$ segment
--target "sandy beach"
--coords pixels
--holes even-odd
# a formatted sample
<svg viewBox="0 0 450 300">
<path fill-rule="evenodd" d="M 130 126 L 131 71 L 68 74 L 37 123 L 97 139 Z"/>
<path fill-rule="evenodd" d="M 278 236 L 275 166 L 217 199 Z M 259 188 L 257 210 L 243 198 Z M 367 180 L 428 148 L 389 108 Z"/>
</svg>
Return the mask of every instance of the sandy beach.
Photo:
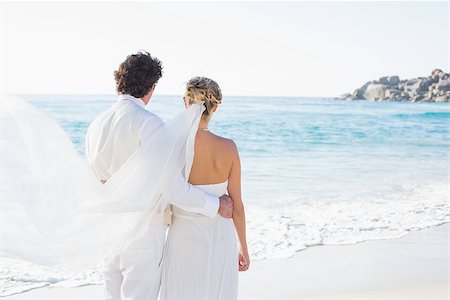
<svg viewBox="0 0 450 300">
<path fill-rule="evenodd" d="M 254 261 L 249 272 L 241 274 L 240 283 L 239 299 L 267 299 L 350 300 L 354 299 L 363 300 L 375 299 L 380 300 L 444 300 L 449 298 L 449 243 L 450 223 L 414 232 L 398 239 L 370 241 L 354 245 L 316 246 L 300 252 L 290 259 Z M 9 300 L 29 299 L 90 300 L 103 300 L 102 285 L 91 285 L 82 287 L 72 288 L 54 287 L 50 286 L 3 298 Z"/>
</svg>

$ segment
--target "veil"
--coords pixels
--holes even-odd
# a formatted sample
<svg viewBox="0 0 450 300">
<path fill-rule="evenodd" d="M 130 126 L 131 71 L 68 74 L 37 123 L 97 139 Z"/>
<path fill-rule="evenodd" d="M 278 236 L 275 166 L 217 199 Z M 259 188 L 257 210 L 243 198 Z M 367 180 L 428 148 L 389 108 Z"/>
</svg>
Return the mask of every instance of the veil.
<svg viewBox="0 0 450 300">
<path fill-rule="evenodd" d="M 192 163 L 195 136 L 204 106 L 195 104 L 153 132 L 151 144 L 138 148 L 122 167 L 103 185 L 91 172 L 85 160 L 81 157 L 64 131 L 56 122 L 24 100 L 12 95 L 0 94 L 0 257 L 8 257 L 57 268 L 65 271 L 78 272 L 98 264 L 105 258 L 121 252 L 132 242 L 143 235 L 150 224 L 153 214 L 162 212 L 171 196 L 171 179 L 182 174 L 187 181 Z"/>
</svg>

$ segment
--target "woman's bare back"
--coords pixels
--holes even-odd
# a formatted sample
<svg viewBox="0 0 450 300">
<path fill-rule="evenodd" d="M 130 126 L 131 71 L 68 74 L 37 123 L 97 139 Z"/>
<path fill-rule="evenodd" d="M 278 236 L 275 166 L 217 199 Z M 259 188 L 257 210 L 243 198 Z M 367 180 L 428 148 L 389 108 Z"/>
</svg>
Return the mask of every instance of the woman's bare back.
<svg viewBox="0 0 450 300">
<path fill-rule="evenodd" d="M 232 140 L 226 139 L 204 130 L 199 130 L 196 135 L 194 159 L 192 168 L 190 173 L 189 182 L 194 185 L 213 184 L 224 182 L 229 178 L 233 160 L 236 150 L 235 144 Z"/>
</svg>

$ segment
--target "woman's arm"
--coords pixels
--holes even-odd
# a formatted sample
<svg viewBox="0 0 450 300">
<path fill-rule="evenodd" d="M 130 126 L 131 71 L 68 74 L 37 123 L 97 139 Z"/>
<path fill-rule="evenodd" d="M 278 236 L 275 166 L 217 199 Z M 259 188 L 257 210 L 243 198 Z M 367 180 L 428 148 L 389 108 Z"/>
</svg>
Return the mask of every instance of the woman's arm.
<svg viewBox="0 0 450 300">
<path fill-rule="evenodd" d="M 239 260 L 239 271 L 246 271 L 249 267 L 250 262 L 249 257 L 247 246 L 246 233 L 246 226 L 244 206 L 242 201 L 241 192 L 241 171 L 240 160 L 236 145 L 232 142 L 232 164 L 229 177 L 228 187 L 228 191 L 230 196 L 233 200 L 234 204 L 233 215 L 233 220 L 237 234 L 239 242 L 240 247 Z"/>
</svg>

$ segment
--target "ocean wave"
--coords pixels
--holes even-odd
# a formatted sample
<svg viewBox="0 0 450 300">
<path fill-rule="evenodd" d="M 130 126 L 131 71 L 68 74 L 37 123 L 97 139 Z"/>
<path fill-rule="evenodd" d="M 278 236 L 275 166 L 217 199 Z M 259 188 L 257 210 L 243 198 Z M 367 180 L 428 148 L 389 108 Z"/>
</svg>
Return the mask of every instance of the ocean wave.
<svg viewBox="0 0 450 300">
<path fill-rule="evenodd" d="M 250 216 L 248 222 L 249 249 L 252 250 L 252 259 L 286 258 L 311 246 L 328 245 L 354 244 L 370 240 L 388 239 L 401 237 L 409 232 L 450 222 L 450 205 L 448 201 L 450 186 L 447 182 L 431 183 L 404 184 L 397 187 L 397 191 L 389 190 L 379 195 L 371 195 L 363 199 L 333 200 L 311 200 L 305 201 L 297 200 L 283 205 L 247 207 Z"/>
<path fill-rule="evenodd" d="M 450 222 L 450 205 L 447 198 L 450 191 L 450 185 L 446 182 L 430 182 L 426 183 L 402 184 L 391 190 L 379 195 L 371 195 L 364 199 L 332 200 L 306 200 L 296 199 L 286 200 L 282 206 L 279 202 L 268 205 L 259 205 L 254 202 L 247 206 L 249 247 L 252 259 L 258 260 L 265 259 L 278 259 L 291 257 L 297 252 L 312 246 L 354 244 L 370 240 L 399 238 L 409 232 Z M 102 283 L 100 265 L 75 276 L 51 269 L 9 259 L 0 259 L 1 268 L 0 275 L 0 296 L 6 296 L 49 285 L 68 286 L 72 287 Z"/>
<path fill-rule="evenodd" d="M 440 111 L 442 112 L 430 112 L 420 113 L 396 114 L 393 116 L 395 117 L 403 119 L 413 118 L 418 119 L 416 118 L 431 119 L 450 119 L 450 112 L 444 112 Z"/>
</svg>

